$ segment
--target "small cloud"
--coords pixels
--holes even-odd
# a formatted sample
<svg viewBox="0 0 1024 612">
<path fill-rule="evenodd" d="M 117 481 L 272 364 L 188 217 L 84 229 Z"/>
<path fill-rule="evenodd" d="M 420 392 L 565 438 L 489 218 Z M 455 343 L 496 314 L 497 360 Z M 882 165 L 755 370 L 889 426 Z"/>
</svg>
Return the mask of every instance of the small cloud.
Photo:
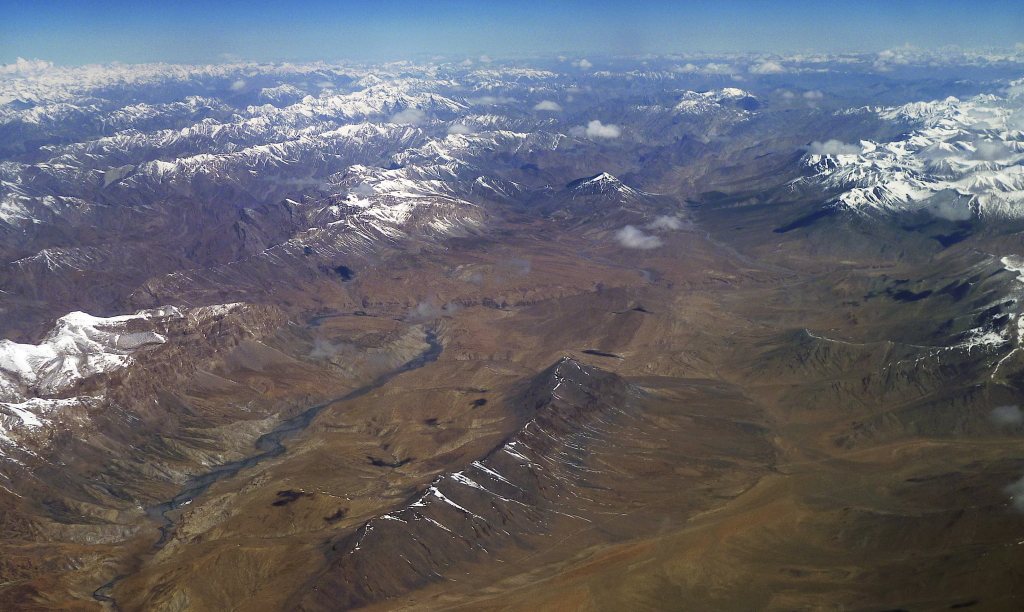
<svg viewBox="0 0 1024 612">
<path fill-rule="evenodd" d="M 457 304 L 450 302 L 439 308 L 433 305 L 433 297 L 421 302 L 407 313 L 406 319 L 413 322 L 427 321 L 442 316 L 447 316 L 456 313 L 460 308 Z"/>
<path fill-rule="evenodd" d="M 972 158 L 976 160 L 987 161 L 1003 160 L 1011 156 L 1014 153 L 1003 143 L 991 140 L 980 140 L 974 143 L 975 149 Z"/>
<path fill-rule="evenodd" d="M 413 108 L 407 108 L 393 115 L 389 120 L 390 123 L 401 124 L 420 125 L 426 121 L 426 115 L 422 110 Z"/>
<path fill-rule="evenodd" d="M 544 100 L 535 105 L 532 110 L 539 111 L 563 111 L 562 107 L 554 101 Z"/>
<path fill-rule="evenodd" d="M 354 346 L 348 343 L 341 343 L 335 344 L 325 338 L 319 337 L 314 340 L 313 348 L 307 357 L 314 359 L 331 359 L 342 353 L 350 353 L 354 352 Z"/>
<path fill-rule="evenodd" d="M 564 63 L 569 58 L 565 57 L 567 56 L 561 55 L 557 57 L 557 60 L 562 63 Z"/>
<path fill-rule="evenodd" d="M 615 125 L 604 125 L 598 120 L 593 120 L 588 123 L 586 127 L 582 126 L 577 126 L 570 129 L 570 135 L 577 137 L 598 138 L 618 138 L 621 134 L 621 129 Z"/>
<path fill-rule="evenodd" d="M 475 129 L 473 127 L 463 124 L 458 123 L 450 125 L 447 129 L 447 134 L 470 134 L 475 133 Z"/>
<path fill-rule="evenodd" d="M 820 91 L 811 90 L 813 91 L 807 91 L 803 93 L 803 98 L 810 100 L 818 100 L 823 98 L 824 94 Z"/>
<path fill-rule="evenodd" d="M 956 189 L 943 189 L 927 200 L 924 210 L 937 217 L 952 221 L 965 221 L 971 219 L 974 215 L 971 205 L 971 197 L 962 195 Z"/>
<path fill-rule="evenodd" d="M 472 60 L 467 58 L 460 63 L 461 66 L 470 66 L 474 65 Z"/>
<path fill-rule="evenodd" d="M 36 59 L 34 60 L 28 60 L 18 57 L 15 63 L 9 64 L 0 64 L 0 73 L 15 74 L 28 74 L 43 71 L 53 67 L 51 62 Z"/>
<path fill-rule="evenodd" d="M 529 274 L 532 266 L 530 260 L 527 259 L 513 258 L 503 263 L 503 267 L 507 268 L 519 275 L 522 276 Z"/>
<path fill-rule="evenodd" d="M 467 99 L 467 102 L 472 105 L 483 105 L 483 106 L 508 104 L 516 101 L 512 98 L 491 96 L 481 96 L 479 97 L 471 98 Z"/>
<path fill-rule="evenodd" d="M 350 189 L 349 192 L 350 195 L 361 196 L 369 196 L 375 194 L 375 189 L 370 185 L 364 182 Z"/>
<path fill-rule="evenodd" d="M 334 84 L 330 81 L 329 81 L 323 80 L 325 81 L 320 81 L 315 84 L 320 88 L 325 89 L 329 89 L 334 88 Z"/>
<path fill-rule="evenodd" d="M 581 59 L 579 63 L 579 67 L 584 70 L 588 70 L 592 68 L 593 64 L 589 61 L 585 59 Z"/>
<path fill-rule="evenodd" d="M 663 243 L 659 237 L 646 234 L 632 225 L 628 225 L 615 233 L 615 238 L 623 247 L 644 250 L 648 250 L 660 247 Z"/>
<path fill-rule="evenodd" d="M 1022 478 L 1005 487 L 1004 490 L 1010 497 L 1014 509 L 1020 512 L 1024 512 L 1024 476 Z"/>
<path fill-rule="evenodd" d="M 992 410 L 989 415 L 989 419 L 994 425 L 1011 427 L 1020 425 L 1024 420 L 1024 415 L 1019 406 L 1013 405 L 1000 406 Z"/>
<path fill-rule="evenodd" d="M 239 79 L 232 83 L 230 87 L 231 91 L 238 91 L 242 89 L 246 86 L 246 81 L 242 79 Z"/>
<path fill-rule="evenodd" d="M 680 230 L 683 226 L 683 222 L 678 217 L 666 215 L 662 215 L 657 217 L 654 221 L 646 225 L 646 229 L 651 230 Z"/>
<path fill-rule="evenodd" d="M 835 139 L 831 139 L 824 142 L 815 141 L 807 146 L 808 153 L 814 155 L 849 155 L 860 154 L 862 150 L 862 146 L 857 144 L 847 144 Z"/>
<path fill-rule="evenodd" d="M 709 74 L 731 74 L 735 72 L 735 70 L 730 64 L 712 62 L 705 65 L 700 71 Z"/>
<path fill-rule="evenodd" d="M 492 62 L 492 60 L 489 56 L 485 55 L 481 55 L 478 60 L 483 63 L 488 63 Z"/>
<path fill-rule="evenodd" d="M 777 74 L 786 72 L 786 68 L 776 61 L 765 61 L 759 64 L 751 65 L 748 69 L 748 71 L 753 74 Z"/>
<path fill-rule="evenodd" d="M 675 65 L 672 69 L 673 72 L 678 73 L 691 73 L 696 72 L 699 70 L 697 66 L 691 63 L 687 63 L 682 66 Z"/>
<path fill-rule="evenodd" d="M 785 91 L 781 94 L 784 99 L 791 100 L 795 98 L 795 94 L 793 92 L 789 91 Z"/>
</svg>

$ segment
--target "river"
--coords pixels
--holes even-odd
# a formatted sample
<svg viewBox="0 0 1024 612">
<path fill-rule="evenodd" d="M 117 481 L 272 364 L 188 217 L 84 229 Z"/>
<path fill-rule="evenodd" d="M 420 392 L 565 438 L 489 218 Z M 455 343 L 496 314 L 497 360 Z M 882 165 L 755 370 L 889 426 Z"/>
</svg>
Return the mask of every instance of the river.
<svg viewBox="0 0 1024 612">
<path fill-rule="evenodd" d="M 437 360 L 443 349 L 433 332 L 428 330 L 425 339 L 429 346 L 425 351 L 396 369 L 382 375 L 373 381 L 340 397 L 310 408 L 298 415 L 280 423 L 275 429 L 259 437 L 254 445 L 260 452 L 245 459 L 216 466 L 209 471 L 188 480 L 177 495 L 170 500 L 147 508 L 147 516 L 164 524 L 159 528 L 161 536 L 150 552 L 156 552 L 163 548 L 176 527 L 174 521 L 167 514 L 190 503 L 205 492 L 217 481 L 233 477 L 243 470 L 256 466 L 263 460 L 281 455 L 287 451 L 283 441 L 304 430 L 322 409 L 329 405 L 358 398 L 382 386 L 396 376 L 422 367 Z M 113 587 L 128 574 L 118 576 L 94 591 L 93 598 L 114 610 L 121 609 L 111 594 Z M 325 317 L 315 317 L 309 323 L 316 327 Z"/>
</svg>

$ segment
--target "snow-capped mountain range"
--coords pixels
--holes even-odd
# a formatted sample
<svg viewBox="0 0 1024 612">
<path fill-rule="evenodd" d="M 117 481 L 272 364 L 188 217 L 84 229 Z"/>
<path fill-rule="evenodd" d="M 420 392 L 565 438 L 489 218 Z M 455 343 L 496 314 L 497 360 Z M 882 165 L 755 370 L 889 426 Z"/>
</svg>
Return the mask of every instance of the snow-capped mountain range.
<svg viewBox="0 0 1024 612">
<path fill-rule="evenodd" d="M 843 208 L 860 213 L 925 210 L 943 218 L 961 220 L 977 217 L 993 219 L 1024 218 L 1024 99 L 1017 81 L 1005 96 L 981 95 L 963 101 L 954 97 L 938 101 L 913 103 L 898 107 L 874 110 L 880 118 L 908 127 L 904 137 L 888 142 L 861 141 L 858 145 L 849 145 L 836 141 L 812 144 L 804 161 L 811 173 L 810 181 L 839 192 L 837 202 Z"/>
<path fill-rule="evenodd" d="M 249 268 L 349 270 L 355 259 L 409 240 L 431 243 L 484 230 L 496 207 L 542 201 L 558 206 L 557 193 L 585 208 L 601 201 L 638 204 L 650 196 L 607 173 L 576 167 L 574 156 L 615 149 L 615 140 L 643 140 L 641 126 L 619 133 L 617 113 L 600 114 L 595 97 L 576 82 L 547 71 L 522 68 L 486 68 L 440 75 L 437 68 L 402 64 L 369 68 L 346 66 L 115 66 L 63 69 L 41 62 L 22 62 L 0 73 L 0 128 L 6 147 L 0 160 L 0 287 L 7 327 L 23 321 L 52 330 L 33 341 L 0 340 L 0 440 L 10 445 L 75 413 L 81 415 L 105 400 L 101 394 L 80 392 L 83 381 L 131 367 L 135 355 L 168 341 L 160 329 L 189 310 L 183 305 L 122 315 L 139 295 L 179 296 L 193 288 L 232 279 L 251 287 L 264 280 L 245 278 L 237 261 L 246 260 Z M 646 117 L 720 117 L 722 126 L 749 114 L 732 104 L 750 94 L 734 88 L 703 93 L 681 90 L 668 95 L 669 104 L 640 106 Z M 559 100 L 561 111 L 534 110 L 541 100 Z M 596 120 L 605 130 L 596 137 L 580 126 Z M 221 252 L 228 241 L 238 241 L 238 251 Z M 624 168 L 612 156 L 605 168 Z"/>
<path fill-rule="evenodd" d="M 759 127 L 766 109 L 793 112 L 796 104 L 816 118 L 822 94 L 788 97 L 773 89 L 758 93 L 737 87 L 734 71 L 651 69 L 566 74 L 525 67 L 462 68 L 402 63 L 382 66 L 330 65 L 119 66 L 60 68 L 41 62 L 21 62 L 0 72 L 0 289 L 19 300 L 5 305 L 8 321 L 29 320 L 37 329 L 57 318 L 53 332 L 34 343 L 0 343 L 0 399 L 12 426 L 29 426 L 70 398 L 76 380 L 127 366 L 134 352 L 163 341 L 156 331 L 122 331 L 158 314 L 118 315 L 143 298 L 155 300 L 233 279 L 241 287 L 261 286 L 265 279 L 244 277 L 243 268 L 349 269 L 354 260 L 411 240 L 428 244 L 483 231 L 504 207 L 584 224 L 606 209 L 632 215 L 630 223 L 650 222 L 654 174 L 650 160 L 671 159 L 678 167 L 701 166 L 717 156 L 727 160 Z M 859 111 L 906 133 L 893 140 L 813 143 L 803 161 L 807 175 L 797 180 L 823 187 L 842 207 L 856 212 L 926 210 L 951 219 L 1024 217 L 1024 94 L 1018 80 L 1003 92 Z M 687 78 L 706 79 L 714 88 L 683 88 Z M 101 318 L 73 311 L 82 299 Z"/>
</svg>

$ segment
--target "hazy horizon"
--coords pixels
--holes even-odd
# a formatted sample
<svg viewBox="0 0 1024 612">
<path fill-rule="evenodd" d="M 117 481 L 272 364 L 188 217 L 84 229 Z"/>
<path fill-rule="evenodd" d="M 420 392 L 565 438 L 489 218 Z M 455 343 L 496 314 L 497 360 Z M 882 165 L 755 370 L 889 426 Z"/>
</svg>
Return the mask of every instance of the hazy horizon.
<svg viewBox="0 0 1024 612">
<path fill-rule="evenodd" d="M 876 1 L 826 7 L 816 2 L 795 0 L 768 5 L 742 0 L 729 0 L 713 5 L 660 1 L 630 6 L 605 0 L 558 2 L 545 5 L 445 0 L 431 4 L 401 0 L 386 5 L 360 0 L 339 6 L 312 1 L 250 5 L 239 2 L 188 2 L 156 6 L 127 2 L 92 0 L 69 6 L 50 1 L 8 7 L 0 31 L 0 63 L 13 63 L 19 58 L 40 59 L 63 65 L 121 62 L 209 63 L 240 59 L 256 61 L 385 61 L 445 55 L 444 59 L 569 54 L 635 55 L 707 52 L 817 53 L 878 52 L 907 45 L 928 50 L 953 46 L 964 48 L 1019 48 L 1024 40 L 1024 14 L 1018 3 L 1001 0 L 971 3 L 954 1 L 892 3 Z"/>
</svg>

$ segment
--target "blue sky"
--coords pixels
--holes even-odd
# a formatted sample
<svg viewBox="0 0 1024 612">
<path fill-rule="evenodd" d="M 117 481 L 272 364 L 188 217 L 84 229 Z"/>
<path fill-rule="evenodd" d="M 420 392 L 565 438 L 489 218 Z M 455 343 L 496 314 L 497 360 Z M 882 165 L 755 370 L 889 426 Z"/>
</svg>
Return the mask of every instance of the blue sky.
<svg viewBox="0 0 1024 612">
<path fill-rule="evenodd" d="M 416 56 L 441 54 L 451 58 L 487 54 L 497 57 L 527 54 L 598 54 L 751 51 L 878 51 L 908 43 L 925 49 L 954 45 L 965 47 L 1011 47 L 1024 40 L 1024 5 L 1021 0 L 961 1 L 765 1 L 725 0 L 636 2 L 603 0 L 554 2 L 493 2 L 457 0 L 371 2 L 362 0 L 328 2 L 297 0 L 290 2 L 187 1 L 163 3 L 86 0 L 71 2 L 0 0 L 0 63 L 10 63 L 18 57 L 45 59 L 65 66 L 99 62 L 211 62 L 236 57 L 257 60 L 411 59 Z"/>
</svg>

